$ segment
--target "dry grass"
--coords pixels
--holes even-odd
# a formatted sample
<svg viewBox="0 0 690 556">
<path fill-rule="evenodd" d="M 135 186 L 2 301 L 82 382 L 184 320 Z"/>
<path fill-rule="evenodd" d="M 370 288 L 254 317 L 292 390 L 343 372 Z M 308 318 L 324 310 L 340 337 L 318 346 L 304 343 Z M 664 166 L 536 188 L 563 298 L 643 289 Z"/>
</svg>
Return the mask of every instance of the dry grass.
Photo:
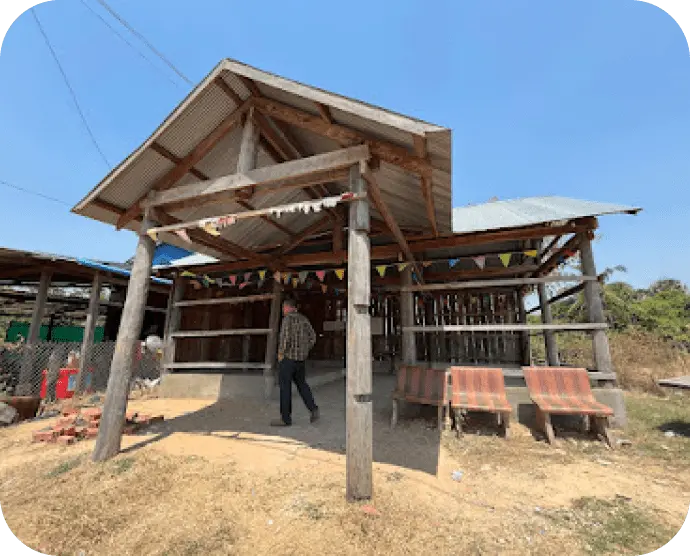
<svg viewBox="0 0 690 556">
<path fill-rule="evenodd" d="M 690 437 L 665 437 L 662 429 L 665 423 L 690 423 L 689 406 L 635 393 L 629 397 L 632 447 L 610 452 L 601 443 L 582 438 L 561 439 L 554 448 L 535 440 L 529 430 L 516 424 L 514 437 L 507 442 L 492 435 L 443 436 L 438 476 L 382 463 L 375 465 L 373 515 L 363 511 L 363 503 L 346 503 L 343 456 L 291 443 L 288 453 L 269 438 L 254 437 L 250 443 L 228 437 L 176 433 L 165 441 L 151 443 L 103 463 L 90 463 L 91 440 L 69 448 L 29 443 L 30 430 L 43 425 L 27 424 L 0 431 L 0 503 L 9 526 L 26 545 L 52 555 L 87 555 L 298 554 L 309 553 L 376 554 L 640 554 L 661 546 L 682 525 L 690 500 L 690 475 L 679 459 L 690 451 Z M 152 400 L 137 403 L 158 408 L 170 402 Z M 464 474 L 461 482 L 452 481 L 451 472 L 460 469 Z M 191 405 L 179 403 L 176 412 L 185 412 Z"/>
</svg>

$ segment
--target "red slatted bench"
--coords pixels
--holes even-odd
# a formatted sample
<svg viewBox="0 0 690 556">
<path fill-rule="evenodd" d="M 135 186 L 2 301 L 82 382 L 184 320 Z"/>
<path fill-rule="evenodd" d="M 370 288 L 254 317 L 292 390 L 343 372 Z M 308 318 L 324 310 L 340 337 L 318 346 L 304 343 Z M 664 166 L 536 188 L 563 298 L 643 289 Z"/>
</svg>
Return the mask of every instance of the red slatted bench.
<svg viewBox="0 0 690 556">
<path fill-rule="evenodd" d="M 499 426 L 505 438 L 509 437 L 510 414 L 512 409 L 507 399 L 506 394 L 503 373 L 501 369 L 491 368 L 453 366 L 450 370 L 452 396 L 450 404 L 455 418 L 457 437 L 461 436 L 464 419 L 464 414 L 468 411 L 479 411 L 492 413 L 496 415 Z"/>
<path fill-rule="evenodd" d="M 587 370 L 583 368 L 555 367 L 523 367 L 524 377 L 532 400 L 537 407 L 537 425 L 545 433 L 549 443 L 553 443 L 555 437 L 551 421 L 551 414 L 566 414 L 583 416 L 584 427 L 586 431 L 590 426 L 598 434 L 613 448 L 613 442 L 608 429 L 609 417 L 613 415 L 613 409 L 599 402 L 594 398 L 591 388 Z"/>
<path fill-rule="evenodd" d="M 395 427 L 398 419 L 399 405 L 400 400 L 411 403 L 434 406 L 438 408 L 438 426 L 440 430 L 444 428 L 448 401 L 448 373 L 446 369 L 430 369 L 419 366 L 401 365 L 397 371 L 397 382 L 396 389 L 393 394 L 393 411 L 390 426 Z"/>
</svg>

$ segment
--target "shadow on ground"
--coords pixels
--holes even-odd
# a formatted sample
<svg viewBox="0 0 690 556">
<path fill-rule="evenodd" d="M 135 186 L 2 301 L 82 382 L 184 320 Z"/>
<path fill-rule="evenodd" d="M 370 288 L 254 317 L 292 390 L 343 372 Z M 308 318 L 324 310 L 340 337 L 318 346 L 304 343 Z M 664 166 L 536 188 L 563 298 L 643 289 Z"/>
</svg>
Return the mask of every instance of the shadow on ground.
<svg viewBox="0 0 690 556">
<path fill-rule="evenodd" d="M 659 430 L 665 433 L 671 431 L 677 436 L 681 436 L 683 437 L 690 438 L 690 422 L 686 421 L 673 420 L 675 421 L 670 421 L 663 424 L 658 427 Z"/>
<path fill-rule="evenodd" d="M 293 425 L 289 427 L 271 427 L 268 422 L 279 415 L 278 401 L 264 402 L 249 400 L 220 400 L 198 411 L 191 412 L 169 420 L 156 427 L 156 436 L 142 437 L 142 441 L 122 451 L 132 452 L 176 433 L 215 435 L 234 441 L 243 441 L 264 443 L 299 442 L 309 447 L 345 455 L 346 444 L 345 425 L 345 380 L 313 388 L 314 397 L 320 409 L 321 418 L 316 424 L 310 424 L 308 412 L 298 395 L 293 394 Z M 395 377 L 375 374 L 373 384 L 373 457 L 376 462 L 390 464 L 435 475 L 438 470 L 440 450 L 440 432 L 436 428 L 436 408 L 422 408 L 418 406 L 407 406 L 402 409 L 398 427 L 390 429 L 391 395 L 395 385 Z M 253 436 L 242 436 L 249 433 Z"/>
</svg>

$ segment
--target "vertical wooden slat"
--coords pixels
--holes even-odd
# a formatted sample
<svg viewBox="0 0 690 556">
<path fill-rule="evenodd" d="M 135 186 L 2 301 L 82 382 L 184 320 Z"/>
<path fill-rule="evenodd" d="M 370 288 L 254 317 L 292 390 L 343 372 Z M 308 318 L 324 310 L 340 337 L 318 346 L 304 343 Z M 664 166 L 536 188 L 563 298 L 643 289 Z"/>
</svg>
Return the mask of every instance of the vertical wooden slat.
<svg viewBox="0 0 690 556">
<path fill-rule="evenodd" d="M 170 300 L 164 338 L 164 351 L 163 360 L 164 364 L 163 373 L 167 372 L 165 365 L 171 364 L 175 362 L 175 356 L 176 346 L 175 339 L 170 335 L 180 329 L 181 317 L 181 309 L 176 307 L 176 303 L 183 300 L 185 291 L 186 282 L 183 278 L 175 277 L 170 295 Z"/>
<path fill-rule="evenodd" d="M 417 360 L 415 332 L 405 331 L 405 328 L 415 324 L 414 314 L 415 308 L 414 292 L 402 291 L 400 295 L 400 312 L 402 331 L 402 359 L 404 364 L 414 364 Z M 403 287 L 412 285 L 412 268 L 409 266 L 403 270 L 401 278 Z"/>
<path fill-rule="evenodd" d="M 76 393 L 81 394 L 84 388 L 85 377 L 91 357 L 94 340 L 95 330 L 99 314 L 101 283 L 101 275 L 95 272 L 92 282 L 89 303 L 82 341 L 79 370 L 76 382 Z"/>
<path fill-rule="evenodd" d="M 282 303 L 282 287 L 280 281 L 274 280 L 272 290 L 274 296 L 271 301 L 270 309 L 269 324 L 270 333 L 267 335 L 265 359 L 267 366 L 264 370 L 264 394 L 266 399 L 270 399 L 273 392 L 275 382 L 277 349 Z"/>
</svg>

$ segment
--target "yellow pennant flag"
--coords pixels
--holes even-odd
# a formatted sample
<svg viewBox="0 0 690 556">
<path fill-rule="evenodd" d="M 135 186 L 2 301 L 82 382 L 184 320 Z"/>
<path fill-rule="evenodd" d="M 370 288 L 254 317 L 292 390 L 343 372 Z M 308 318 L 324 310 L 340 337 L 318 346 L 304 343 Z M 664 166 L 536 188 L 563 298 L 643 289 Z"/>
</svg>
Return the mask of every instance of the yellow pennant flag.
<svg viewBox="0 0 690 556">
<path fill-rule="evenodd" d="M 499 257 L 505 268 L 509 266 L 512 254 L 510 253 L 503 253 L 505 254 L 500 254 Z"/>
<path fill-rule="evenodd" d="M 335 270 L 335 273 L 339 280 L 343 280 L 345 272 L 345 270 L 341 268 Z"/>
<path fill-rule="evenodd" d="M 149 237 L 155 242 L 157 241 L 157 231 L 153 230 L 149 230 L 146 232 Z"/>
<path fill-rule="evenodd" d="M 299 282 L 298 278 L 292 278 L 292 284 L 293 288 L 296 288 Z"/>
<path fill-rule="evenodd" d="M 380 265 L 375 267 L 380 276 L 383 277 L 385 276 L 386 270 L 386 265 Z"/>
<path fill-rule="evenodd" d="M 408 263 L 398 263 L 397 266 L 399 272 L 403 272 L 408 265 Z"/>
<path fill-rule="evenodd" d="M 220 233 L 216 227 L 212 222 L 208 222 L 203 225 L 203 230 L 210 235 L 214 236 L 215 237 L 220 236 Z"/>
<path fill-rule="evenodd" d="M 261 281 L 263 281 L 265 278 L 267 271 L 265 270 L 259 270 L 258 273 Z"/>
<path fill-rule="evenodd" d="M 524 253 L 526 256 L 534 258 L 537 257 L 537 250 L 525 250 Z"/>
<path fill-rule="evenodd" d="M 195 274 L 189 271 L 183 271 L 180 276 L 183 277 L 194 277 L 195 275 Z"/>
</svg>

